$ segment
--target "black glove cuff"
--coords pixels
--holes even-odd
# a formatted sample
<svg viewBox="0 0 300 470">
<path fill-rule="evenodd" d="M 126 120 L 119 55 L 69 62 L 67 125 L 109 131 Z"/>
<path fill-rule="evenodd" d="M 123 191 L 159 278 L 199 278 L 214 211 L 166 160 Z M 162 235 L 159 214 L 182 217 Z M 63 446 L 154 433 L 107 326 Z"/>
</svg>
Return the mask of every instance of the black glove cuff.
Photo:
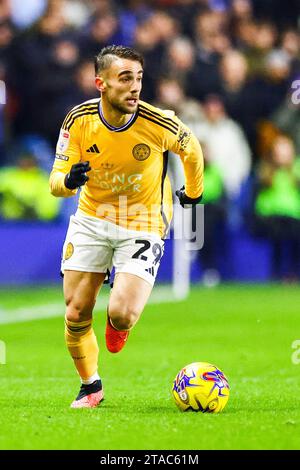
<svg viewBox="0 0 300 470">
<path fill-rule="evenodd" d="M 77 185 L 71 182 L 73 181 L 70 181 L 70 175 L 69 173 L 65 176 L 64 181 L 65 187 L 70 190 L 72 190 L 76 189 Z"/>
<path fill-rule="evenodd" d="M 202 195 L 197 198 L 192 198 L 188 197 L 185 193 L 184 200 L 184 204 L 192 204 L 194 205 L 199 203 L 202 199 Z"/>
</svg>

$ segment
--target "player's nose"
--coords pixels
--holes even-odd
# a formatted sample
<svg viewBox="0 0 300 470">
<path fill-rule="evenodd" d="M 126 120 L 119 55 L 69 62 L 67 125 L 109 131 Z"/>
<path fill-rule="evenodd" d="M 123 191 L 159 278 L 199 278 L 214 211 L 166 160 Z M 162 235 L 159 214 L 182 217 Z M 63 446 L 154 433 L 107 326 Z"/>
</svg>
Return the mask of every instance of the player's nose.
<svg viewBox="0 0 300 470">
<path fill-rule="evenodd" d="M 136 81 L 133 82 L 131 88 L 130 87 L 130 91 L 132 94 L 136 93 L 138 94 L 140 92 L 141 88 L 141 81 L 136 80 Z"/>
</svg>

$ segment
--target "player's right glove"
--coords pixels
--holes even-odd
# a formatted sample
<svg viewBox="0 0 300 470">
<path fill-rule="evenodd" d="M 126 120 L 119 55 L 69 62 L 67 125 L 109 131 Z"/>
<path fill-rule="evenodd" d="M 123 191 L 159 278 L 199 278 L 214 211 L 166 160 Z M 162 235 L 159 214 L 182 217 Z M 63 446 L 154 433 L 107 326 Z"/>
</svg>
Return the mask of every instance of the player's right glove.
<svg viewBox="0 0 300 470">
<path fill-rule="evenodd" d="M 197 198 L 191 198 L 186 195 L 185 191 L 185 187 L 184 185 L 181 189 L 176 191 L 175 193 L 179 200 L 180 205 L 184 208 L 185 207 L 190 208 L 188 207 L 192 207 L 196 205 L 201 201 L 202 197 L 202 195 Z"/>
<path fill-rule="evenodd" d="M 68 189 L 73 190 L 83 185 L 87 182 L 89 178 L 86 174 L 87 172 L 91 170 L 91 168 L 88 161 L 84 162 L 77 163 L 72 165 L 70 172 L 66 175 L 64 182 L 65 185 Z"/>
</svg>

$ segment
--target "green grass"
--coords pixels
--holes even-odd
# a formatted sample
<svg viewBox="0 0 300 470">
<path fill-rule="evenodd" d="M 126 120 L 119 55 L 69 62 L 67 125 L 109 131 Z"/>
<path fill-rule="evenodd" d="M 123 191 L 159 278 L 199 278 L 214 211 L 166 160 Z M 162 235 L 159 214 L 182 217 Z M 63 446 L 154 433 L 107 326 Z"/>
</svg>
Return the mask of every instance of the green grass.
<svg viewBox="0 0 300 470">
<path fill-rule="evenodd" d="M 119 354 L 113 355 L 105 351 L 104 340 L 105 314 L 99 311 L 95 316 L 95 330 L 100 343 L 100 370 L 105 390 L 105 399 L 99 408 L 92 410 L 73 410 L 68 407 L 79 389 L 79 382 L 64 344 L 63 305 L 62 301 L 61 317 L 13 324 L 0 325 L 0 339 L 5 341 L 7 350 L 7 365 L 0 365 L 0 449 L 167 449 L 300 449 L 300 419 L 299 377 L 300 367 L 292 363 L 292 341 L 300 338 L 299 287 L 277 286 L 224 286 L 216 289 L 194 289 L 187 301 L 147 306 L 140 321 L 132 332 L 125 349 Z M 225 372 L 231 387 L 229 401 L 223 413 L 214 415 L 190 412 L 182 413 L 176 408 L 170 393 L 172 381 L 181 367 L 193 361 L 208 361 L 216 364 Z M 59 288 L 0 291 L 0 310 L 48 303 L 63 300 Z"/>
</svg>

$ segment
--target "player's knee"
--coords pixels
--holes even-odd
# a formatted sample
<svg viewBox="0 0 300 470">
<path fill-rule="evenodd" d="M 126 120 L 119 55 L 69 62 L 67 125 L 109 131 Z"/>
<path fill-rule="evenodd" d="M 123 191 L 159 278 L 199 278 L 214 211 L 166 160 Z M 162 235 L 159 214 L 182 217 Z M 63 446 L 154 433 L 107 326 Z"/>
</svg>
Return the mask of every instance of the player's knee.
<svg viewBox="0 0 300 470">
<path fill-rule="evenodd" d="M 67 298 L 66 301 L 66 316 L 67 320 L 75 322 L 79 322 L 87 320 L 91 317 L 94 306 L 94 303 L 87 302 L 76 300 L 71 298 Z"/>
<path fill-rule="evenodd" d="M 111 318 L 113 325 L 116 329 L 121 330 L 128 330 L 132 328 L 136 322 L 137 321 L 137 317 L 133 315 L 127 314 L 126 316 L 122 316 L 120 315 L 112 317 Z"/>
<path fill-rule="evenodd" d="M 139 311 L 133 307 L 125 304 L 118 304 L 116 303 L 109 306 L 109 315 L 114 327 L 121 330 L 126 330 L 132 328 L 137 321 L 140 315 Z"/>
</svg>

